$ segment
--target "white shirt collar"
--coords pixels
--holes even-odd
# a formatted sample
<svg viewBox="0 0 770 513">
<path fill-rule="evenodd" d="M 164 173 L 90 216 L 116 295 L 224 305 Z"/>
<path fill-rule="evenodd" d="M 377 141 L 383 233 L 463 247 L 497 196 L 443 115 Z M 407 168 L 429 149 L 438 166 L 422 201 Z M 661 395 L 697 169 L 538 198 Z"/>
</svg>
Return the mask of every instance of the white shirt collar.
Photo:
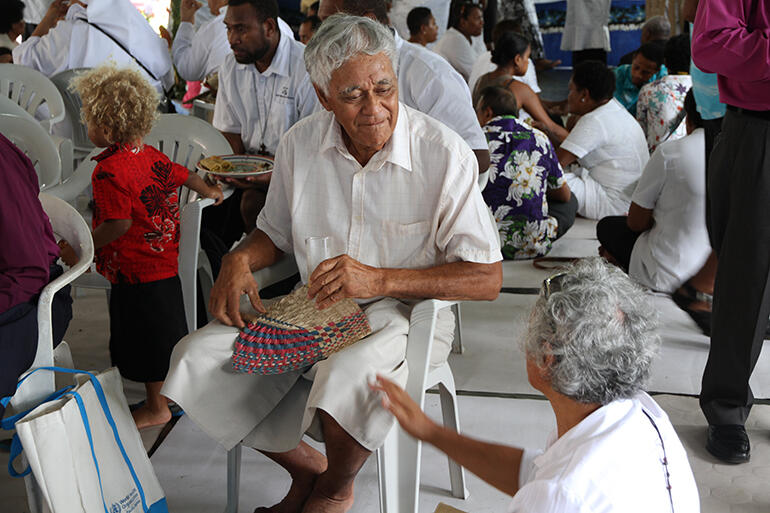
<svg viewBox="0 0 770 513">
<path fill-rule="evenodd" d="M 261 75 L 266 77 L 275 74 L 280 75 L 285 77 L 289 77 L 291 73 L 291 47 L 292 41 L 283 33 L 279 32 L 280 38 L 276 51 L 269 66 Z M 258 72 L 254 63 L 247 64 L 235 63 L 239 69 L 246 69 L 251 68 Z"/>
<path fill-rule="evenodd" d="M 367 164 L 366 167 L 373 171 L 380 169 L 385 162 L 389 162 L 407 171 L 412 172 L 411 159 L 411 151 L 409 129 L 409 122 L 406 109 L 399 101 L 399 108 L 397 122 L 392 136 L 381 150 L 377 152 Z M 329 113 L 330 124 L 320 144 L 320 153 L 334 148 L 347 158 L 354 159 L 345 145 L 342 135 L 342 129 L 333 114 Z"/>
</svg>

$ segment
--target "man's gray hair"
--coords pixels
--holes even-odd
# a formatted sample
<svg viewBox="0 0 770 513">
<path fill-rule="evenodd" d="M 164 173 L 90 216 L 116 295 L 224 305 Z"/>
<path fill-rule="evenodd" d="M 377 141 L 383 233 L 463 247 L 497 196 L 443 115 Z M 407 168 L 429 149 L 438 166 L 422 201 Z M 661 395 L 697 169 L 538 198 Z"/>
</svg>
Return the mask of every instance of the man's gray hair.
<svg viewBox="0 0 770 513">
<path fill-rule="evenodd" d="M 597 257 L 582 260 L 568 267 L 566 273 L 551 279 L 550 292 L 542 291 L 531 313 L 528 331 L 524 343 L 528 358 L 541 367 L 545 367 L 550 384 L 554 390 L 579 402 L 605 405 L 617 399 L 630 397 L 643 388 L 649 376 L 650 366 L 659 346 L 659 339 L 656 333 L 657 314 L 647 294 L 620 269 Z"/>
<path fill-rule="evenodd" d="M 304 61 L 312 82 L 328 95 L 328 88 L 332 73 L 350 59 L 360 54 L 373 55 L 383 53 L 390 59 L 394 74 L 397 74 L 398 56 L 393 35 L 387 27 L 369 18 L 342 14 L 335 14 L 326 19 L 308 43 L 304 53 Z"/>
<path fill-rule="evenodd" d="M 652 17 L 646 21 L 642 27 L 642 31 L 647 31 L 649 36 L 649 41 L 661 40 L 665 40 L 669 38 L 671 34 L 671 25 L 668 19 L 664 16 L 659 15 Z"/>
</svg>

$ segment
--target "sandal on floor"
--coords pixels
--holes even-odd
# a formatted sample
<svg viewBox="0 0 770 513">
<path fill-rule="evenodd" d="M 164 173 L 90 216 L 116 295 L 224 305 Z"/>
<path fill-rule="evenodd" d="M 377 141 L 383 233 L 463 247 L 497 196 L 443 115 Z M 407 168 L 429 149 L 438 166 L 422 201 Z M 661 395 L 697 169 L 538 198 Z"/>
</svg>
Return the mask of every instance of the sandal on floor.
<svg viewBox="0 0 770 513">
<path fill-rule="evenodd" d="M 173 403 L 169 403 L 169 408 L 171 412 L 172 418 L 177 417 L 184 415 L 183 409 L 177 404 L 172 402 Z M 129 405 L 129 410 L 132 412 L 137 409 L 141 408 L 145 404 L 145 400 Z"/>
<path fill-rule="evenodd" d="M 711 335 L 711 324 L 712 314 L 711 310 L 697 310 L 691 309 L 692 304 L 696 302 L 703 302 L 711 305 L 713 301 L 713 296 L 705 293 L 694 288 L 689 282 L 685 282 L 672 294 L 672 298 L 679 308 L 689 315 L 706 337 Z"/>
<path fill-rule="evenodd" d="M 561 267 L 565 264 L 574 262 L 580 259 L 579 258 L 571 257 L 540 257 L 533 260 L 533 266 L 538 269 L 545 270 L 552 270 Z M 554 263 L 556 265 L 547 265 L 550 263 Z"/>
</svg>

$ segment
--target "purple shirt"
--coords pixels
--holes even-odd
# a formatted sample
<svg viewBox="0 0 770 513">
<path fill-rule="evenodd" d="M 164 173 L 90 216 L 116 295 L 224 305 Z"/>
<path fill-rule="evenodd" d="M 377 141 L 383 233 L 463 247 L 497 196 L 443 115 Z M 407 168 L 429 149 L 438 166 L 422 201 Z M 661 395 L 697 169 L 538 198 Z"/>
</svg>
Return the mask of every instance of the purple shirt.
<svg viewBox="0 0 770 513">
<path fill-rule="evenodd" d="M 12 143 L 0 133 L 0 167 L 3 177 L 0 201 L 0 313 L 29 300 L 39 293 L 49 280 L 49 266 L 58 258 L 59 252 L 48 217 L 45 213 L 38 198 L 39 188 L 37 175 L 29 159 Z"/>
<path fill-rule="evenodd" d="M 770 0 L 699 0 L 692 41 L 692 56 L 695 63 L 702 71 L 718 74 L 721 103 L 752 110 L 770 110 Z"/>
</svg>

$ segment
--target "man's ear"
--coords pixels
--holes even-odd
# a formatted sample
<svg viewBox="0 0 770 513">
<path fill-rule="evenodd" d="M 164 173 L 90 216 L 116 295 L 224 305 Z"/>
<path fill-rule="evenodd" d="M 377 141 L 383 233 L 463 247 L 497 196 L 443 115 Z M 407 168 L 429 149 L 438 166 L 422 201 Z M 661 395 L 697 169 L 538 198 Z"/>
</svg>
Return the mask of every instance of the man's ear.
<svg viewBox="0 0 770 513">
<path fill-rule="evenodd" d="M 313 83 L 314 88 L 320 103 L 328 111 L 332 111 L 331 107 L 325 94 L 320 87 Z"/>
<path fill-rule="evenodd" d="M 270 38 L 274 35 L 279 31 L 277 21 L 277 19 L 268 18 L 263 22 L 263 29 L 266 37 Z"/>
</svg>

